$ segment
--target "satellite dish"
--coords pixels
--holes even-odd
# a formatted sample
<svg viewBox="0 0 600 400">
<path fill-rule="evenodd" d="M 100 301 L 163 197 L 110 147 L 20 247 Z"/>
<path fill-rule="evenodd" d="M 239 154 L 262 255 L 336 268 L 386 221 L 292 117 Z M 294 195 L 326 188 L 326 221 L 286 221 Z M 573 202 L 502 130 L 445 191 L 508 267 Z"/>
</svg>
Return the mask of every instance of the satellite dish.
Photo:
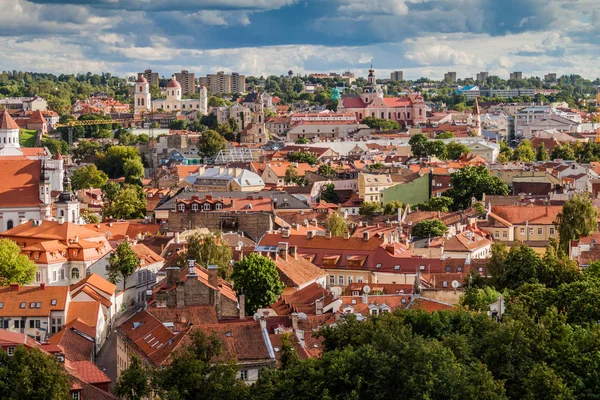
<svg viewBox="0 0 600 400">
<path fill-rule="evenodd" d="M 256 313 L 253 315 L 253 319 L 256 321 L 258 321 L 261 317 L 262 316 L 258 313 Z"/>
<path fill-rule="evenodd" d="M 451 284 L 454 289 L 457 289 L 460 285 L 460 283 L 458 281 L 454 280 Z"/>
<path fill-rule="evenodd" d="M 299 313 L 298 314 L 298 320 L 303 321 L 307 320 L 307 314 L 302 312 L 301 312 Z"/>
<path fill-rule="evenodd" d="M 363 293 L 367 294 L 370 293 L 371 289 L 370 286 L 366 285 L 363 288 Z"/>
</svg>

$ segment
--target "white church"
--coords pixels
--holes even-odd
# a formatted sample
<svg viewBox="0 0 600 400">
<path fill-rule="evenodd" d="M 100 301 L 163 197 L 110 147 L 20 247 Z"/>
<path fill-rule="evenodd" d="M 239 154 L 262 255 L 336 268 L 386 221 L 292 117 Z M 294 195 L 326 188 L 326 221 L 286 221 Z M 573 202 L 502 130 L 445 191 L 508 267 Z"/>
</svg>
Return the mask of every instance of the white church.
<svg viewBox="0 0 600 400">
<path fill-rule="evenodd" d="M 208 96 L 206 87 L 199 88 L 199 99 L 182 99 L 182 89 L 180 84 L 174 76 L 170 82 L 166 85 L 166 99 L 151 99 L 150 85 L 144 76 L 140 76 L 136 83 L 134 97 L 134 114 L 139 115 L 150 112 L 162 111 L 165 112 L 178 112 L 197 111 L 206 116 L 208 109 Z"/>
<path fill-rule="evenodd" d="M 31 220 L 53 220 L 61 217 L 66 222 L 80 223 L 80 204 L 71 192 L 70 181 L 64 170 L 64 160 L 58 153 L 54 158 L 46 147 L 30 148 L 21 148 L 19 141 L 19 127 L 6 110 L 0 112 L 0 168 L 3 172 L 0 181 L 0 231 L 4 231 Z"/>
</svg>

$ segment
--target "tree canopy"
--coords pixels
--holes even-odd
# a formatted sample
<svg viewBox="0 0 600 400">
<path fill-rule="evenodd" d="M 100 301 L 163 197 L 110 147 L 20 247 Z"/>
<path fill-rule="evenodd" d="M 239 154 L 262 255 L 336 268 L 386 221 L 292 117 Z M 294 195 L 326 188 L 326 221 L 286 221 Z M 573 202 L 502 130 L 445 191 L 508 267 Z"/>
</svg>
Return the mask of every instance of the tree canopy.
<svg viewBox="0 0 600 400">
<path fill-rule="evenodd" d="M 231 260 L 233 259 L 233 253 L 230 247 L 223 240 L 222 234 L 219 230 L 208 234 L 195 234 L 188 237 L 187 242 L 187 250 L 183 256 L 180 266 L 186 266 L 188 260 L 195 260 L 198 264 L 203 266 L 214 265 L 218 265 L 219 275 L 225 279 L 229 279 L 232 272 Z"/>
<path fill-rule="evenodd" d="M 562 211 L 557 217 L 557 223 L 561 247 L 563 251 L 568 252 L 571 240 L 577 239 L 581 236 L 587 236 L 597 229 L 597 211 L 588 195 L 584 194 L 574 194 L 571 198 L 564 203 Z"/>
<path fill-rule="evenodd" d="M 95 164 L 90 164 L 74 170 L 71 179 L 73 190 L 76 190 L 92 188 L 100 188 L 106 183 L 108 179 L 108 175 L 104 171 L 98 170 Z"/>
<path fill-rule="evenodd" d="M 423 220 L 414 225 L 411 231 L 411 235 L 414 237 L 436 237 L 445 236 L 448 232 L 448 228 L 441 220 L 437 219 L 433 219 L 429 220 Z"/>
<path fill-rule="evenodd" d="M 489 170 L 484 166 L 466 166 L 460 170 L 451 174 L 451 183 L 452 187 L 443 194 L 453 199 L 453 203 L 452 208 L 455 210 L 468 208 L 471 204 L 472 198 L 481 201 L 484 194 L 491 195 L 508 195 L 508 188 L 507 184 L 500 180 L 498 177 L 490 175 Z"/>
<path fill-rule="evenodd" d="M 245 310 L 248 315 L 254 314 L 257 309 L 269 306 L 277 300 L 283 291 L 284 287 L 280 280 L 278 272 L 274 262 L 269 258 L 263 256 L 257 253 L 252 253 L 244 257 L 241 261 L 235 262 L 232 275 L 231 277 L 234 283 L 234 290 L 239 294 L 245 294 L 246 307 Z"/>
<path fill-rule="evenodd" d="M 117 283 L 123 280 L 123 286 L 126 290 L 126 280 L 129 275 L 133 274 L 140 265 L 141 261 L 127 240 L 118 245 L 115 251 L 111 255 L 109 259 L 109 265 L 107 270 L 108 274 L 108 280 L 113 283 Z"/>
<path fill-rule="evenodd" d="M 349 231 L 348 223 L 341 214 L 337 212 L 332 212 L 328 217 L 325 222 L 326 229 L 330 232 L 332 236 L 342 236 Z"/>
<path fill-rule="evenodd" d="M 21 254 L 21 250 L 17 243 L 9 239 L 0 239 L 0 286 L 7 286 L 13 283 L 18 283 L 24 285 L 32 283 L 34 280 L 37 269 L 37 265 L 26 256 Z"/>
</svg>

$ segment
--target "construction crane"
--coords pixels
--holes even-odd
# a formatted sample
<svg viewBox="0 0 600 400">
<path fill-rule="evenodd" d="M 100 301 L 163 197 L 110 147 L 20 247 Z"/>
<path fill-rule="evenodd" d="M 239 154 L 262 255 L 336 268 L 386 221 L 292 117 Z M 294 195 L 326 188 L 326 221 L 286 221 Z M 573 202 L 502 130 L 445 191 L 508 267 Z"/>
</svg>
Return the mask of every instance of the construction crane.
<svg viewBox="0 0 600 400">
<path fill-rule="evenodd" d="M 109 125 L 117 123 L 123 124 L 124 123 L 141 122 L 143 119 L 114 119 L 110 120 L 77 120 L 71 121 L 64 123 L 59 123 L 55 125 L 56 128 L 60 128 L 64 127 L 68 128 L 68 142 L 71 147 L 73 144 L 73 128 L 77 126 L 82 126 L 105 125 Z"/>
</svg>

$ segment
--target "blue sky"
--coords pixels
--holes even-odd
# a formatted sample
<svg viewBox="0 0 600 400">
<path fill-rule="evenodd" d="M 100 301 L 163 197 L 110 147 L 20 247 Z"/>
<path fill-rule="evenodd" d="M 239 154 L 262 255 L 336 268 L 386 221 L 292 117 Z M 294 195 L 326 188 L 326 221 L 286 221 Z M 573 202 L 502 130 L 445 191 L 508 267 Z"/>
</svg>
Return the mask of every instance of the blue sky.
<svg viewBox="0 0 600 400">
<path fill-rule="evenodd" d="M 166 77 L 184 68 L 201 75 L 219 70 L 234 71 L 250 75 L 285 74 L 290 68 L 298 73 L 351 71 L 364 76 L 371 61 L 380 77 L 394 70 L 403 70 L 407 78 L 427 77 L 439 80 L 445 71 L 457 71 L 460 77 L 473 76 L 480 70 L 504 76 L 515 70 L 531 75 L 578 73 L 592 80 L 600 75 L 600 0 L 0 0 L 0 69 L 54 72 L 107 72 L 124 75 L 151 68 Z"/>
</svg>

